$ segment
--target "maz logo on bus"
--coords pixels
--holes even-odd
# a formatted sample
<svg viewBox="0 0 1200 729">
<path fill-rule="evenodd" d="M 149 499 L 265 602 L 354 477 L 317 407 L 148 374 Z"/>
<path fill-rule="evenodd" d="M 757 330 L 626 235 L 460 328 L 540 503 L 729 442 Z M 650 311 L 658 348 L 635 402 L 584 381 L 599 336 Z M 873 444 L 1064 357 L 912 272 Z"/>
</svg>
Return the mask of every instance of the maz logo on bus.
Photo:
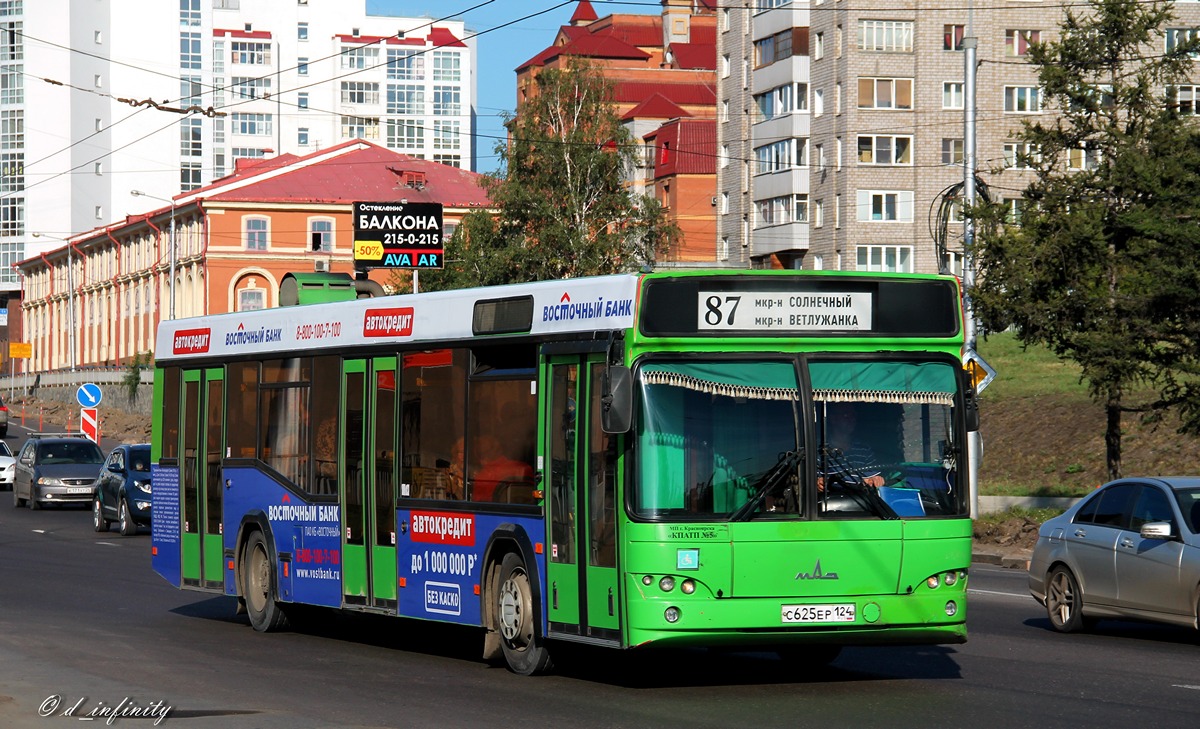
<svg viewBox="0 0 1200 729">
<path fill-rule="evenodd" d="M 375 309 L 368 309 L 364 314 L 363 337 L 404 337 L 411 336 L 413 331 L 414 307 L 397 307 L 399 308 Z"/>
<path fill-rule="evenodd" d="M 199 354 L 208 352 L 211 339 L 211 329 L 198 329 L 181 330 L 176 332 L 173 342 L 173 354 L 178 355 Z"/>
</svg>

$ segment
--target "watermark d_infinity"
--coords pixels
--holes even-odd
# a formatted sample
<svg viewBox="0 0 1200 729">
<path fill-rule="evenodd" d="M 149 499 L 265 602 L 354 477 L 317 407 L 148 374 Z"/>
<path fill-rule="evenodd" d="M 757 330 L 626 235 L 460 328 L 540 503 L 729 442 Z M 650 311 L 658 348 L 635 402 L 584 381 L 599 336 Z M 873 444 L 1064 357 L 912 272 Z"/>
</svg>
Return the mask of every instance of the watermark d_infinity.
<svg viewBox="0 0 1200 729">
<path fill-rule="evenodd" d="M 174 707 L 161 700 L 142 704 L 128 697 L 115 704 L 107 704 L 103 700 L 89 705 L 87 697 L 81 697 L 72 705 L 66 705 L 61 695 L 56 694 L 48 696 L 39 706 L 38 714 L 43 717 L 59 716 L 76 718 L 82 721 L 104 720 L 107 725 L 113 725 L 118 718 L 154 718 L 153 726 L 158 726 Z"/>
</svg>

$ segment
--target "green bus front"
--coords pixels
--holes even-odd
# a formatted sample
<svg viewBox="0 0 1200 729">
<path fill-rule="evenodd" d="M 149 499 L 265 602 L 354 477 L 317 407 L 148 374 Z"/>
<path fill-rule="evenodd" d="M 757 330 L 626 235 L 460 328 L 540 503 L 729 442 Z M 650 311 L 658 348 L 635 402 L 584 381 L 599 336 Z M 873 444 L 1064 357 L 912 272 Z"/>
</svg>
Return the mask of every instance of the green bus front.
<svg viewBox="0 0 1200 729">
<path fill-rule="evenodd" d="M 846 280 L 829 291 L 855 291 L 870 326 L 809 336 L 777 336 L 777 326 L 749 330 L 754 321 L 733 321 L 733 333 L 688 322 L 732 318 L 731 298 L 746 312 L 756 296 L 763 306 L 795 280 L 766 277 L 748 293 L 741 282 L 726 292 L 709 280 L 677 279 L 647 286 L 641 301 L 647 312 L 627 349 L 635 384 L 633 425 L 626 450 L 622 566 L 626 646 L 651 643 L 787 649 L 810 644 L 962 643 L 966 639 L 965 594 L 971 535 L 965 444 L 967 435 L 957 285 L 949 279 Z"/>
</svg>

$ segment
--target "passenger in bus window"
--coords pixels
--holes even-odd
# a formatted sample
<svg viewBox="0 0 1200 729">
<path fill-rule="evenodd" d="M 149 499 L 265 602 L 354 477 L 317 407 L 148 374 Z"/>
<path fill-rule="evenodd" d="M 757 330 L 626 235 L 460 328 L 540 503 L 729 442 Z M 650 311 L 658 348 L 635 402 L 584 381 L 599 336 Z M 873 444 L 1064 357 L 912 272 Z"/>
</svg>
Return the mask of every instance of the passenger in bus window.
<svg viewBox="0 0 1200 729">
<path fill-rule="evenodd" d="M 464 444 L 463 437 L 458 437 L 452 447 L 449 461 L 439 459 L 436 465 L 443 470 L 446 487 L 445 498 L 456 499 L 464 499 Z"/>
<path fill-rule="evenodd" d="M 480 467 L 473 473 L 471 480 L 471 499 L 475 501 L 494 501 L 504 496 L 497 493 L 497 488 L 503 484 L 517 482 L 531 484 L 533 479 L 533 467 L 528 463 L 515 460 L 505 454 L 498 439 L 494 436 L 486 435 L 480 438 L 477 443 Z"/>
<path fill-rule="evenodd" d="M 871 444 L 857 434 L 858 403 L 832 403 L 825 406 L 825 440 L 821 449 L 821 458 L 818 464 L 819 472 L 817 482 L 819 491 L 824 491 L 826 477 L 835 483 L 859 484 L 874 487 L 884 486 L 885 479 L 878 469 L 878 460 Z"/>
</svg>

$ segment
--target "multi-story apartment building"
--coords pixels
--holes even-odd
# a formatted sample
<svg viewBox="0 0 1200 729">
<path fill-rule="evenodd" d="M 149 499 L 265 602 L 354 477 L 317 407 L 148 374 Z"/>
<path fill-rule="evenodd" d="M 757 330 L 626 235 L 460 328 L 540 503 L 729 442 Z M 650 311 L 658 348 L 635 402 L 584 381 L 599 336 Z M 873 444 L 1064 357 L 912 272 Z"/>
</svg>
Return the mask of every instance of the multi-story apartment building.
<svg viewBox="0 0 1200 729">
<path fill-rule="evenodd" d="M 173 2 L 74 2 L 70 0 L 0 0 L 0 214 L 0 300 L 20 288 L 12 265 L 57 245 L 57 241 L 145 208 L 144 201 L 129 196 L 134 188 L 161 199 L 202 187 L 234 171 L 237 159 L 271 157 L 282 153 L 307 154 L 358 137 L 414 157 L 471 169 L 475 168 L 476 49 L 462 22 L 368 14 L 366 0 L 180 0 Z"/>
<path fill-rule="evenodd" d="M 1031 178 L 1021 159 L 1032 152 L 1012 136 L 1024 121 L 1042 119 L 1055 112 L 1043 106 L 1035 68 L 1026 61 L 1030 44 L 1056 38 L 1065 6 L 1034 0 L 974 14 L 969 5 L 945 0 L 919 4 L 881 0 L 847 3 L 836 0 L 735 0 L 721 4 L 718 13 L 718 111 L 717 140 L 718 250 L 746 266 L 875 271 L 962 272 L 962 226 L 952 210 L 943 247 L 935 241 L 936 215 L 943 200 L 964 178 L 965 64 L 964 37 L 977 40 L 975 168 L 992 198 L 1010 204 L 1017 213 L 1021 194 Z M 1179 3 L 1164 44 L 1200 25 L 1200 9 Z M 1185 113 L 1195 114 L 1200 85 L 1186 85 L 1162 92 Z M 1069 167 L 1095 163 L 1085 149 L 1064 163 Z"/>
</svg>

